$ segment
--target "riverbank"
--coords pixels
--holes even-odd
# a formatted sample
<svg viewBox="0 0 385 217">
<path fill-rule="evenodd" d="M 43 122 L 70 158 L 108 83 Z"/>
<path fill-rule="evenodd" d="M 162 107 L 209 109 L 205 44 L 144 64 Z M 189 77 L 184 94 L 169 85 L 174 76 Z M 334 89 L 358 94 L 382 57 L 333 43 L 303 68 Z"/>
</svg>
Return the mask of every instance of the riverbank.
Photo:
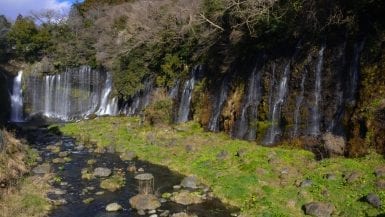
<svg viewBox="0 0 385 217">
<path fill-rule="evenodd" d="M 11 133 L 1 130 L 0 133 L 0 211 L 0 217 L 23 217 L 27 216 L 38 217 L 46 216 L 52 207 L 49 202 L 46 195 L 51 188 L 48 183 L 50 178 L 50 174 L 43 176 L 36 176 L 30 175 L 30 170 L 35 164 L 38 154 L 37 152 L 16 138 Z"/>
<path fill-rule="evenodd" d="M 166 166 L 185 175 L 197 175 L 202 182 L 212 187 L 214 194 L 227 203 L 240 207 L 245 215 L 256 216 L 304 216 L 304 205 L 314 202 L 327 203 L 335 216 L 376 216 L 385 213 L 383 206 L 378 208 L 374 205 L 367 202 L 368 194 L 373 193 L 380 201 L 385 201 L 384 180 L 383 175 L 380 171 L 385 170 L 385 162 L 382 156 L 373 152 L 362 158 L 349 159 L 340 157 L 316 161 L 313 153 L 303 150 L 280 148 L 270 148 L 259 146 L 252 142 L 231 139 L 226 135 L 221 133 L 217 134 L 205 132 L 199 125 L 192 122 L 175 126 L 163 126 L 153 127 L 142 124 L 138 118 L 116 117 L 107 117 L 67 124 L 59 128 L 64 134 L 73 136 L 86 143 L 96 144 L 100 147 L 107 147 L 112 146 L 119 151 L 129 150 L 135 152 L 141 160 Z"/>
</svg>

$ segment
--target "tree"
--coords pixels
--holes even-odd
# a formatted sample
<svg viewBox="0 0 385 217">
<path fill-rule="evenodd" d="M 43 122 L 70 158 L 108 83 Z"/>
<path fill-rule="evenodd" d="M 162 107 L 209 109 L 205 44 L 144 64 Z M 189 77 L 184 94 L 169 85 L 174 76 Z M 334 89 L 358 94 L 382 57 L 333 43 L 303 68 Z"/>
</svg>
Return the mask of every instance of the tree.
<svg viewBox="0 0 385 217">
<path fill-rule="evenodd" d="M 4 62 L 6 59 L 8 47 L 7 40 L 7 34 L 9 30 L 11 25 L 3 15 L 0 15 L 0 62 Z"/>
</svg>

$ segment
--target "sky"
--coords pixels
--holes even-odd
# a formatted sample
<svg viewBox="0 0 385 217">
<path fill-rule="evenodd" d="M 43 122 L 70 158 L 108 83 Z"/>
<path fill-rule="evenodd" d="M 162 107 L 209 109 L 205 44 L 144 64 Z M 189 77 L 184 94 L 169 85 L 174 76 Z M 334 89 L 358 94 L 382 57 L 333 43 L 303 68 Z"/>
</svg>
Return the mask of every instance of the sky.
<svg viewBox="0 0 385 217">
<path fill-rule="evenodd" d="M 37 12 L 41 11 L 45 9 L 52 9 L 59 10 L 64 12 L 68 12 L 71 6 L 77 0 L 0 0 L 0 15 L 4 15 L 10 20 L 15 20 L 19 13 L 20 15 L 26 16 L 30 15 L 30 12 L 33 11 Z"/>
</svg>

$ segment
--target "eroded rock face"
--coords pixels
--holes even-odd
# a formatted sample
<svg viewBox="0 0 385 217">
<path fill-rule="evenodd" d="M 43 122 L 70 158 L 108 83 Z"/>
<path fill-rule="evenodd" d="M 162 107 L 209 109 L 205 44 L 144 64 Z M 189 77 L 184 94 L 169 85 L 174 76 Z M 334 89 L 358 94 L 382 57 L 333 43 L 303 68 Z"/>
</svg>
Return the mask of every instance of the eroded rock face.
<svg viewBox="0 0 385 217">
<path fill-rule="evenodd" d="M 312 202 L 304 205 L 305 213 L 307 215 L 313 216 L 316 217 L 330 217 L 334 210 L 335 209 L 333 205 L 329 203 L 317 202 Z"/>
<path fill-rule="evenodd" d="M 152 195 L 153 194 L 145 195 L 140 194 L 130 198 L 129 202 L 132 207 L 133 208 L 139 210 L 154 210 L 160 207 L 161 205 L 161 204 L 156 196 Z"/>
</svg>

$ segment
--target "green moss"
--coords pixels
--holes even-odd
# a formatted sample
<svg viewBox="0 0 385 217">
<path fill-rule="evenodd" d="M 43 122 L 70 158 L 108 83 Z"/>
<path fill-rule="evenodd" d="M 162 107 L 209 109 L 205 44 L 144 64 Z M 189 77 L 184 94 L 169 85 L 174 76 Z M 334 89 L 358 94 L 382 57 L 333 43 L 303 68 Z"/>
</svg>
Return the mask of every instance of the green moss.
<svg viewBox="0 0 385 217">
<path fill-rule="evenodd" d="M 82 121 L 78 123 L 68 124 L 61 128 L 64 133 L 75 135 L 80 132 L 86 132 L 101 145 L 107 145 L 109 141 L 104 139 L 114 134 L 119 145 L 136 153 L 140 159 L 149 160 L 153 163 L 164 165 L 183 174 L 195 174 L 206 184 L 212 187 L 214 193 L 224 201 L 240 207 L 243 213 L 253 216 L 303 216 L 302 206 L 306 203 L 314 201 L 324 201 L 333 203 L 336 207 L 336 214 L 342 216 L 354 216 L 377 215 L 384 212 L 384 208 L 376 209 L 358 200 L 370 192 L 379 192 L 380 199 L 385 200 L 385 195 L 376 189 L 374 171 L 377 166 L 385 164 L 384 160 L 381 155 L 371 153 L 365 157 L 355 159 L 337 158 L 315 161 L 313 153 L 303 150 L 280 148 L 270 148 L 259 146 L 254 143 L 240 140 L 233 140 L 223 133 L 206 133 L 195 121 L 172 127 L 165 126 L 161 128 L 137 125 L 137 118 L 118 118 L 108 117 L 99 119 Z M 357 182 L 347 183 L 342 175 L 353 171 L 359 172 L 362 176 Z M 306 179 L 311 179 L 313 183 L 310 187 L 305 188 L 297 187 L 298 183 Z M 229 153 L 225 160 L 218 160 L 217 156 L 223 149 Z M 336 180 L 329 180 L 324 177 L 328 172 L 336 175 Z M 286 169 L 290 172 L 285 176 L 280 172 Z M 192 147 L 190 152 L 186 152 L 186 144 Z M 239 150 L 243 150 L 241 157 L 235 156 Z M 150 132 L 152 136 L 152 143 L 147 139 Z M 165 145 L 171 141 L 173 141 L 173 146 Z M 115 123 L 114 128 L 111 123 Z"/>
<path fill-rule="evenodd" d="M 124 186 L 125 184 L 125 179 L 124 174 L 114 174 L 114 175 L 102 181 L 101 180 L 100 187 L 103 189 L 110 190 L 108 191 L 114 192 L 117 190 L 118 190 Z"/>
</svg>

